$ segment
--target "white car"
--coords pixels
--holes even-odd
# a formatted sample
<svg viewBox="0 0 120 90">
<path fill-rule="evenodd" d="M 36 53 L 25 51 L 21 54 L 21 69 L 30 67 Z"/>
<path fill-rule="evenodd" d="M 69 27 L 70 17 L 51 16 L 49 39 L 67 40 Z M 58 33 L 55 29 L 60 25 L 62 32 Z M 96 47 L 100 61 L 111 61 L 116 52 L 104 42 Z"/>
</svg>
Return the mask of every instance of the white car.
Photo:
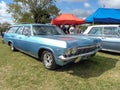
<svg viewBox="0 0 120 90">
<path fill-rule="evenodd" d="M 102 50 L 107 51 L 115 52 L 120 53 L 120 25 L 94 25 L 92 26 L 88 26 L 88 27 L 83 33 L 83 34 L 91 37 L 100 38 L 102 41 Z"/>
</svg>

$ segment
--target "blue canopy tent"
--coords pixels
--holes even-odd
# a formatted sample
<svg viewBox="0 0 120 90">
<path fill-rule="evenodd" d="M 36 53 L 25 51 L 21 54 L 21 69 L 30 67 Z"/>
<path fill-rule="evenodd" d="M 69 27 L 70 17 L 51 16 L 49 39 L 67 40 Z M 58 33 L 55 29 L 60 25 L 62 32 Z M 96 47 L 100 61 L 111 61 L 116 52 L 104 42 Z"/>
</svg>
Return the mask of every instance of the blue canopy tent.
<svg viewBox="0 0 120 90">
<path fill-rule="evenodd" d="M 102 23 L 115 24 L 120 24 L 120 9 L 104 8 L 100 8 L 96 10 L 93 14 L 88 17 L 87 17 L 85 21 L 87 22 L 85 23 Z"/>
</svg>

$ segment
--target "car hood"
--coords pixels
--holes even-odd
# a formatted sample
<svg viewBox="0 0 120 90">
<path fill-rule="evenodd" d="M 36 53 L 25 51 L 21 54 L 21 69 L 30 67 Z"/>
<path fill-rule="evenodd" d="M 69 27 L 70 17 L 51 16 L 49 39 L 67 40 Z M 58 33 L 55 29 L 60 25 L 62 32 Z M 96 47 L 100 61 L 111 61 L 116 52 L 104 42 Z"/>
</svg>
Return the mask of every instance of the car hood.
<svg viewBox="0 0 120 90">
<path fill-rule="evenodd" d="M 46 42 L 50 44 L 53 43 L 51 44 L 56 44 L 58 47 L 58 45 L 64 47 L 68 47 L 68 48 L 80 46 L 82 47 L 83 46 L 87 46 L 94 45 L 100 42 L 100 40 L 86 37 L 85 36 L 81 36 L 75 35 L 77 36 L 73 35 L 49 35 L 45 36 L 38 36 L 36 37 L 40 37 L 44 38 L 44 41 L 42 42 Z"/>
</svg>

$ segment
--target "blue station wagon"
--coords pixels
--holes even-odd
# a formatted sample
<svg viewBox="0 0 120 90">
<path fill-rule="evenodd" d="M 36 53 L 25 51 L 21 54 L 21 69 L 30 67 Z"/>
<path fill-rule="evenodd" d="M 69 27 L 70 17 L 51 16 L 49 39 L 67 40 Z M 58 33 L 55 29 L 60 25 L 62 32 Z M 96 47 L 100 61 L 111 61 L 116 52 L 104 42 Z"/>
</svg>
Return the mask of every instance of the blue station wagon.
<svg viewBox="0 0 120 90">
<path fill-rule="evenodd" d="M 88 59 L 88 57 L 91 57 L 95 55 L 97 51 L 101 49 L 101 41 L 100 39 L 88 38 L 84 36 L 66 35 L 64 33 L 61 29 L 53 25 L 41 24 L 19 24 L 21 25 L 16 25 L 10 26 L 8 31 L 4 34 L 4 42 L 10 46 L 12 51 L 18 50 L 25 53 L 30 55 L 41 60 L 46 68 L 49 69 L 54 69 L 58 66 L 62 66 L 68 63 L 73 62 L 79 62 L 77 61 Z"/>
</svg>

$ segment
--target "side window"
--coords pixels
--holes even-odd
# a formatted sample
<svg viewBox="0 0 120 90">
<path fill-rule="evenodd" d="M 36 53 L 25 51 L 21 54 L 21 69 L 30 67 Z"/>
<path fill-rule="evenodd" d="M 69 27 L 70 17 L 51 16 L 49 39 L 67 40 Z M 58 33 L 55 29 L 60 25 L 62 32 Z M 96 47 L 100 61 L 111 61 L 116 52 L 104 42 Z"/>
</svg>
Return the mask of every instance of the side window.
<svg viewBox="0 0 120 90">
<path fill-rule="evenodd" d="M 115 36 L 118 35 L 118 28 L 116 27 L 104 27 L 104 35 L 112 36 L 115 35 Z"/>
<path fill-rule="evenodd" d="M 18 34 L 22 34 L 23 29 L 22 25 L 21 27 L 19 27 L 16 33 Z"/>
<path fill-rule="evenodd" d="M 120 36 L 120 28 L 118 31 L 118 32 Z"/>
<path fill-rule="evenodd" d="M 120 36 L 120 27 L 119 25 L 118 32 Z"/>
<path fill-rule="evenodd" d="M 8 33 L 15 33 L 17 31 L 18 27 L 16 26 L 12 27 L 10 27 L 8 31 Z"/>
<path fill-rule="evenodd" d="M 101 35 L 102 33 L 102 27 L 93 27 L 89 32 L 88 34 L 97 35 Z"/>
<path fill-rule="evenodd" d="M 25 26 L 23 30 L 23 34 L 26 35 L 31 35 L 31 33 L 30 26 Z"/>
</svg>

